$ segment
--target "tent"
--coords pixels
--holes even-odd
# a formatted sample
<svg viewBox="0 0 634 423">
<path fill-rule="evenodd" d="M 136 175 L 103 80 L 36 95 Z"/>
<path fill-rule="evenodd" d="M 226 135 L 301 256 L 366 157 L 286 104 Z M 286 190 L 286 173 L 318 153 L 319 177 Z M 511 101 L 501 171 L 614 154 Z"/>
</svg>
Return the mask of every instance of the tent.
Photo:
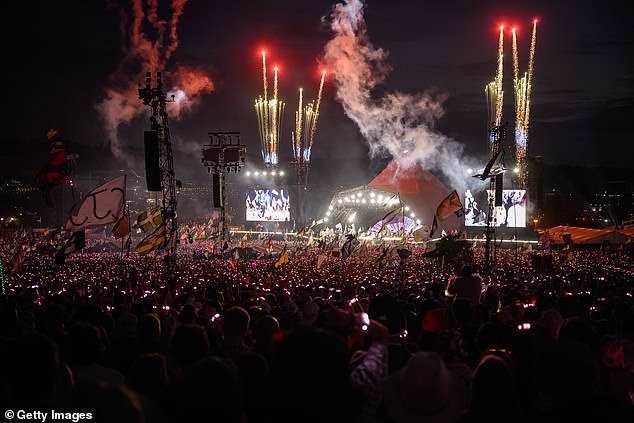
<svg viewBox="0 0 634 423">
<path fill-rule="evenodd" d="M 431 226 L 438 206 L 452 191 L 430 172 L 417 164 L 405 165 L 403 160 L 395 160 L 366 185 L 338 192 L 333 197 L 326 213 L 327 223 L 330 227 L 340 222 L 344 226 L 354 223 L 356 227 L 370 227 L 374 225 L 385 216 L 396 209 L 403 207 L 403 215 L 411 219 L 418 225 L 426 225 Z M 442 228 L 447 231 L 460 228 L 461 220 L 453 214 L 443 222 L 439 222 L 438 234 Z"/>
<path fill-rule="evenodd" d="M 436 210 L 441 201 L 447 197 L 452 191 L 443 184 L 431 173 L 417 164 L 409 166 L 405 166 L 402 161 L 395 160 L 370 182 L 367 186 L 386 191 L 394 194 L 398 194 L 403 202 L 416 213 L 417 216 L 425 223 L 431 225 Z M 460 222 L 456 221 L 458 227 Z"/>
<path fill-rule="evenodd" d="M 567 233 L 571 235 L 573 243 L 580 244 L 602 244 L 606 241 L 617 244 L 621 243 L 625 243 L 634 238 L 634 232 L 632 228 L 620 231 L 617 231 L 615 226 L 602 229 L 583 228 L 579 227 L 565 226 L 557 226 L 547 230 L 552 241 L 556 244 L 564 244 L 563 236 Z"/>
</svg>

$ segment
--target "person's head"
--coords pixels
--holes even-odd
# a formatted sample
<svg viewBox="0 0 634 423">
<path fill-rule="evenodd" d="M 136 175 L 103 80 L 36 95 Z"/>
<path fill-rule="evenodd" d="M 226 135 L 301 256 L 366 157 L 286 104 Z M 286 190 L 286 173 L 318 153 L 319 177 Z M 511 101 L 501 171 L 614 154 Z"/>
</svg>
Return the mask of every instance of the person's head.
<svg viewBox="0 0 634 423">
<path fill-rule="evenodd" d="M 391 420 L 397 423 L 422 422 L 446 422 L 457 421 L 462 414 L 466 404 L 467 390 L 465 383 L 448 371 L 440 356 L 434 352 L 424 352 L 420 351 L 411 355 L 405 366 L 389 376 L 384 386 L 384 402 L 386 413 Z"/>
<path fill-rule="evenodd" d="M 223 331 L 225 338 L 239 338 L 244 339 L 248 333 L 250 318 L 249 314 L 243 307 L 235 306 L 226 310 L 222 318 L 223 326 Z"/>
<path fill-rule="evenodd" d="M 179 419 L 186 421 L 198 421 L 201 416 L 208 416 L 210 421 L 229 422 L 239 423 L 241 419 L 241 393 L 235 368 L 231 366 L 221 359 L 216 357 L 207 357 L 191 367 L 184 377 L 181 391 L 178 398 L 179 406 Z"/>
<path fill-rule="evenodd" d="M 140 341 L 151 341 L 158 342 L 160 338 L 161 334 L 161 325 L 160 320 L 156 314 L 147 314 L 142 316 L 138 323 L 138 337 Z"/>
<path fill-rule="evenodd" d="M 188 324 L 194 323 L 194 322 L 196 318 L 196 311 L 193 305 L 189 304 L 184 304 L 181 309 L 179 319 L 181 323 Z"/>
<path fill-rule="evenodd" d="M 253 337 L 256 342 L 266 343 L 271 342 L 274 334 L 280 331 L 280 325 L 278 321 L 274 316 L 266 315 L 259 318 L 256 322 L 254 328 Z"/>
<path fill-rule="evenodd" d="M 137 336 L 137 332 L 138 318 L 133 313 L 127 312 L 120 313 L 115 322 L 115 333 L 116 337 L 120 339 L 133 338 Z"/>
<path fill-rule="evenodd" d="M 472 276 L 473 272 L 472 268 L 470 265 L 466 265 L 462 267 L 459 273 L 460 276 L 464 277 L 468 277 Z"/>
<path fill-rule="evenodd" d="M 71 349 L 70 360 L 72 365 L 77 366 L 87 365 L 99 362 L 105 350 L 105 347 L 100 332 L 96 326 L 86 322 L 77 322 L 71 326 L 69 330 L 70 348 Z"/>
<path fill-rule="evenodd" d="M 482 360 L 474 372 L 470 390 L 468 413 L 474 416 L 477 421 L 512 421 L 520 414 L 519 401 L 512 372 L 503 359 L 495 355 L 486 355 Z"/>
<path fill-rule="evenodd" d="M 183 370 L 187 370 L 197 361 L 205 357 L 209 354 L 209 342 L 205 330 L 200 325 L 181 325 L 176 328 L 172 337 L 171 344 L 171 356 L 175 363 Z"/>
<path fill-rule="evenodd" d="M 126 380 L 126 384 L 135 391 L 155 400 L 160 400 L 166 389 L 169 381 L 165 357 L 157 353 L 140 355 L 132 364 L 128 378 Z"/>
<path fill-rule="evenodd" d="M 359 399 L 350 383 L 349 370 L 350 352 L 341 338 L 323 329 L 301 328 L 290 333 L 278 342 L 272 357 L 267 390 L 264 394 L 266 402 L 273 404 L 266 412 L 271 413 L 270 417 L 277 421 L 330 422 L 343 422 L 351 421 L 358 411 Z M 316 398 L 320 399 L 317 407 L 315 402 Z"/>
<path fill-rule="evenodd" d="M 368 312 L 370 318 L 386 326 L 391 334 L 397 334 L 402 332 L 405 328 L 405 318 L 401 310 L 401 306 L 397 299 L 393 296 L 388 294 L 380 294 L 371 299 Z"/>
<path fill-rule="evenodd" d="M 41 406 L 50 400 L 60 381 L 60 365 L 57 345 L 48 337 L 35 332 L 18 337 L 8 345 L 6 357 L 3 358 L 2 371 L 8 389 L 16 405 L 33 406 Z"/>
<path fill-rule="evenodd" d="M 589 320 L 581 317 L 573 317 L 566 320 L 561 326 L 559 333 L 559 341 L 570 341 L 579 342 L 584 344 L 594 351 L 598 351 L 599 347 L 600 338 L 596 331 Z"/>
<path fill-rule="evenodd" d="M 301 318 L 300 322 L 302 326 L 310 326 L 314 323 L 318 316 L 319 312 L 319 306 L 311 300 L 306 302 L 305 302 L 302 308 L 301 313 Z"/>
</svg>

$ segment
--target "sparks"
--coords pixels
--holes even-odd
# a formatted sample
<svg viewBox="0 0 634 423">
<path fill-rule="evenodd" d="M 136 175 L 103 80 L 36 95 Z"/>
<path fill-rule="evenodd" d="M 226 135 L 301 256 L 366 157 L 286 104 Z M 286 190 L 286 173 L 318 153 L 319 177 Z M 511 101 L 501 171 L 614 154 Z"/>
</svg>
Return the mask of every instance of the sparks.
<svg viewBox="0 0 634 423">
<path fill-rule="evenodd" d="M 262 69 L 263 95 L 256 100 L 255 107 L 260 137 L 262 158 L 266 166 L 277 167 L 279 160 L 279 137 L 285 104 L 278 99 L 278 67 L 274 66 L 273 98 L 268 100 L 268 86 L 266 62 L 266 52 L 262 49 Z"/>
<path fill-rule="evenodd" d="M 518 75 L 518 69 L 517 46 L 515 36 L 513 42 L 513 47 L 515 74 L 514 81 L 515 105 L 515 132 L 516 158 L 517 166 L 520 170 L 519 175 L 519 183 L 521 188 L 525 188 L 527 180 L 526 165 L 526 157 L 528 141 L 530 108 L 530 102 L 534 64 L 534 60 L 536 37 L 536 26 L 537 20 L 533 20 L 533 30 L 529 55 L 528 70 L 521 79 Z"/>
</svg>

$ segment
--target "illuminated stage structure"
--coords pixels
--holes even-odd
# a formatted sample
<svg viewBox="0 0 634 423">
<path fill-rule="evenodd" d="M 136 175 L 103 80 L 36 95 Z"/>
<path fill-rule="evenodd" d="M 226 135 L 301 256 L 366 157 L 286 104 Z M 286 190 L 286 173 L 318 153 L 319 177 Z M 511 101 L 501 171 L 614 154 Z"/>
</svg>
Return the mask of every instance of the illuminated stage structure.
<svg viewBox="0 0 634 423">
<path fill-rule="evenodd" d="M 296 172 L 295 219 L 302 227 L 305 223 L 305 192 L 307 185 L 307 178 L 311 160 L 311 154 L 315 136 L 326 72 L 325 69 L 322 73 L 317 99 L 303 105 L 303 91 L 300 87 L 299 92 L 298 108 L 295 114 L 295 131 L 291 133 L 293 160 Z"/>
<path fill-rule="evenodd" d="M 167 110 L 165 104 L 174 100 L 174 95 L 169 101 L 163 91 L 162 72 L 156 72 L 156 86 L 152 87 L 152 73 L 147 71 L 144 88 L 139 82 L 138 94 L 144 105 L 151 107 L 151 131 L 145 131 L 145 156 L 147 191 L 162 191 L 162 201 L 161 205 L 163 217 L 166 224 L 167 240 L 178 239 L 177 226 L 177 197 L 176 188 L 182 184 L 175 176 Z M 169 242 L 169 250 L 167 263 L 172 267 L 176 264 L 176 242 Z"/>
<path fill-rule="evenodd" d="M 332 227 L 340 223 L 343 228 L 351 228 L 354 222 L 354 229 L 367 228 L 371 233 L 377 226 L 377 222 L 391 222 L 385 227 L 391 235 L 397 233 L 402 229 L 407 234 L 425 226 L 431 228 L 437 207 L 450 191 L 438 178 L 418 164 L 413 166 L 405 164 L 402 160 L 396 159 L 366 185 L 338 192 L 332 197 L 324 216 L 320 220 L 326 226 Z M 460 229 L 461 219 L 453 215 L 439 223 L 438 234 L 443 230 L 449 231 Z"/>
<path fill-rule="evenodd" d="M 202 157 L 201 161 L 212 175 L 213 207 L 220 209 L 220 217 L 218 233 L 218 238 L 222 241 L 229 239 L 229 229 L 227 225 L 226 218 L 227 199 L 226 194 L 226 177 L 227 173 L 236 173 L 241 171 L 245 164 L 246 154 L 246 147 L 240 144 L 240 132 L 209 132 L 210 144 L 203 146 Z"/>
<path fill-rule="evenodd" d="M 260 96 L 255 102 L 255 110 L 257 116 L 262 158 L 265 166 L 275 168 L 279 165 L 279 146 L 280 134 L 282 130 L 283 115 L 285 106 L 284 102 L 278 99 L 278 68 L 274 67 L 274 75 L 273 98 L 268 99 L 268 87 L 266 63 L 266 52 L 262 50 L 262 60 L 263 96 Z"/>
<path fill-rule="evenodd" d="M 537 19 L 534 19 L 533 25 L 527 72 L 520 79 L 519 74 L 519 65 L 516 32 L 516 28 L 512 28 L 513 40 L 514 89 L 515 99 L 515 127 L 516 165 L 518 169 L 518 186 L 522 189 L 527 189 L 528 173 L 526 158 L 528 142 L 530 109 L 530 102 L 534 64 Z"/>
</svg>

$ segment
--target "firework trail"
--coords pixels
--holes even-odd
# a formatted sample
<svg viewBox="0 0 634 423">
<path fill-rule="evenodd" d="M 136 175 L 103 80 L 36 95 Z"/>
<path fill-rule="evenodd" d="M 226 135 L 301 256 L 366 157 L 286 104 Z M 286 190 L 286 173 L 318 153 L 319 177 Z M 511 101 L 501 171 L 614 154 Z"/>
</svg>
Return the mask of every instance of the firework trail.
<svg viewBox="0 0 634 423">
<path fill-rule="evenodd" d="M 277 109 L 278 101 L 278 68 L 276 65 L 274 68 L 274 86 L 272 105 L 271 112 L 271 141 L 270 139 L 272 155 L 274 151 L 275 156 L 277 156 L 278 148 L 278 142 L 277 138 L 278 132 L 277 117 L 278 107 Z M 277 157 L 274 160 L 272 156 L 272 161 L 277 165 Z"/>
<path fill-rule="evenodd" d="M 512 48 L 513 62 L 514 76 L 514 80 L 518 80 L 519 70 L 518 52 L 517 45 L 516 28 L 512 28 Z"/>
<path fill-rule="evenodd" d="M 265 139 L 268 138 L 268 126 L 267 128 L 268 120 L 268 115 L 267 117 L 268 109 L 268 93 L 267 95 L 268 85 L 266 67 L 266 53 L 263 49 L 262 54 L 262 69 L 263 91 L 263 97 L 264 105 L 266 105 L 263 110 L 263 131 L 265 135 Z"/>
<path fill-rule="evenodd" d="M 536 39 L 536 32 L 537 18 L 533 22 L 533 29 L 531 39 L 530 51 L 529 58 L 527 78 L 526 110 L 525 120 L 524 124 L 526 128 L 528 139 L 528 127 L 530 111 L 530 100 L 532 87 L 532 83 L 534 64 L 535 49 Z"/>
<path fill-rule="evenodd" d="M 262 157 L 266 166 L 277 166 L 279 161 L 279 134 L 281 130 L 283 114 L 285 106 L 284 102 L 278 100 L 278 67 L 274 67 L 274 76 L 273 99 L 268 100 L 268 86 L 266 62 L 266 53 L 263 49 L 262 54 L 262 66 L 263 98 L 261 95 L 255 102 L 255 107 L 260 135 L 261 149 Z"/>
<path fill-rule="evenodd" d="M 498 61 L 496 75 L 495 79 L 497 95 L 495 121 L 496 126 L 500 126 L 501 122 L 503 106 L 503 56 L 504 34 L 504 26 L 500 26 L 500 33 L 498 47 Z"/>
<path fill-rule="evenodd" d="M 143 80 L 146 71 L 163 72 L 167 74 L 172 88 L 168 95 L 174 95 L 175 103 L 170 103 L 169 110 L 171 116 L 178 119 L 195 108 L 199 104 L 201 94 L 211 92 L 214 88 L 212 80 L 207 76 L 208 70 L 179 63 L 170 63 L 170 58 L 179 45 L 177 27 L 187 0 L 173 0 L 170 4 L 170 13 L 167 18 L 159 16 L 159 0 L 131 0 L 128 6 L 116 1 L 109 2 L 107 6 L 117 12 L 120 18 L 120 29 L 124 56 L 115 71 L 109 76 L 103 97 L 95 106 L 102 118 L 105 133 L 113 154 L 120 159 L 130 160 L 130 156 L 123 153 L 123 146 L 118 133 L 119 127 L 146 113 L 147 109 L 138 98 L 138 83 Z M 149 27 L 146 33 L 143 27 Z"/>
<path fill-rule="evenodd" d="M 334 76 L 337 100 L 341 102 L 347 116 L 355 122 L 368 144 L 372 156 L 385 156 L 386 153 L 410 166 L 417 162 L 427 168 L 442 172 L 453 188 L 463 190 L 477 182 L 465 170 L 476 165 L 467 162 L 463 156 L 463 146 L 433 129 L 435 122 L 444 115 L 443 102 L 447 97 L 428 92 L 416 94 L 390 93 L 376 100 L 371 94 L 372 89 L 385 80 L 390 69 L 386 63 L 387 51 L 373 46 L 367 35 L 363 14 L 364 2 L 357 0 L 349 0 L 344 4 L 336 4 L 327 20 L 334 35 L 324 48 L 323 61 Z"/>
<path fill-rule="evenodd" d="M 303 99 L 303 89 L 299 88 L 299 94 L 298 107 L 295 116 L 295 131 L 292 135 L 293 153 L 296 160 L 301 156 L 301 146 L 302 128 L 303 106 L 302 107 Z"/>
<path fill-rule="evenodd" d="M 530 106 L 530 101 L 532 85 L 532 77 L 534 65 L 534 60 L 536 37 L 536 28 L 537 20 L 534 20 L 529 57 L 528 72 L 520 79 L 518 75 L 519 71 L 519 64 L 516 41 L 514 32 L 513 48 L 514 56 L 514 65 L 516 69 L 514 82 L 515 102 L 516 119 L 515 126 L 516 159 L 517 166 L 520 170 L 519 179 L 519 184 L 521 188 L 525 188 L 527 180 L 526 159 L 528 141 Z"/>
<path fill-rule="evenodd" d="M 325 79 L 326 71 L 324 70 L 321 77 L 320 84 L 318 92 L 317 100 L 314 112 L 314 116 L 311 128 L 309 144 L 308 151 L 312 150 L 314 140 L 314 136 L 316 131 L 316 127 L 319 114 L 319 110 L 323 91 L 324 83 Z"/>
</svg>

